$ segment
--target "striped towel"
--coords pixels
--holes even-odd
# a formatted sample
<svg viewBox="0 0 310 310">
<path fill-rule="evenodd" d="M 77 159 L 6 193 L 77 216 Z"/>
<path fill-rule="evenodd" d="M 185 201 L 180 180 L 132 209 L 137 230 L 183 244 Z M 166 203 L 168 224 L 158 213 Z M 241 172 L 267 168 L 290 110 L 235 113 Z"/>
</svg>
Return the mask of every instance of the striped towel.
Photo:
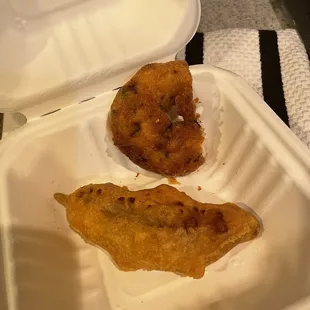
<svg viewBox="0 0 310 310">
<path fill-rule="evenodd" d="M 240 29 L 227 29 L 204 33 L 197 33 L 184 49 L 177 54 L 177 59 L 186 59 L 189 65 L 208 63 L 231 71 L 243 77 L 248 83 L 265 101 L 282 120 L 310 149 L 310 73 L 309 58 L 305 49 L 295 30 L 291 29 L 276 31 Z"/>
</svg>

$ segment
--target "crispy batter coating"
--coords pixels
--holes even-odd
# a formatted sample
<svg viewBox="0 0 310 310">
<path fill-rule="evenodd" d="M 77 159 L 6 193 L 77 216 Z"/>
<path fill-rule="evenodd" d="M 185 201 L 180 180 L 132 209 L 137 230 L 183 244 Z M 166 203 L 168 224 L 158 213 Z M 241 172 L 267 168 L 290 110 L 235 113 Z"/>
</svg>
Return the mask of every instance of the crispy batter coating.
<svg viewBox="0 0 310 310">
<path fill-rule="evenodd" d="M 147 170 L 167 176 L 182 176 L 194 171 L 205 162 L 202 152 L 202 143 L 204 139 L 201 127 L 197 121 L 193 99 L 192 78 L 187 63 L 183 61 L 173 61 L 166 63 L 157 63 L 149 64 L 141 68 L 118 92 L 111 107 L 110 123 L 114 144 L 136 164 Z M 175 118 L 178 114 L 180 118 Z"/>
<path fill-rule="evenodd" d="M 97 185 L 91 184 L 78 189 L 70 195 L 54 194 L 55 199 L 66 207 L 67 219 L 71 228 L 82 236 L 85 241 L 105 249 L 111 256 L 117 266 L 124 271 L 133 271 L 137 269 L 169 271 L 185 276 L 200 278 L 204 275 L 205 267 L 219 259 L 234 247 L 240 243 L 254 239 L 258 235 L 260 228 L 259 222 L 254 216 L 232 203 L 227 203 L 220 205 L 197 202 L 187 195 L 168 185 L 161 185 L 155 188 L 137 191 L 131 191 L 124 187 L 120 187 L 111 183 Z"/>
</svg>

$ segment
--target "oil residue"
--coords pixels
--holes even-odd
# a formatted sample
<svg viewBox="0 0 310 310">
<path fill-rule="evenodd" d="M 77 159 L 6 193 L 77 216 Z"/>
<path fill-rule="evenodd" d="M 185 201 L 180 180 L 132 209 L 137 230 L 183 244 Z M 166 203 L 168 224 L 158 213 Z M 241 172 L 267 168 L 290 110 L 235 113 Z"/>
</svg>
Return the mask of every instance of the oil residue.
<svg viewBox="0 0 310 310">
<path fill-rule="evenodd" d="M 180 185 L 181 183 L 177 181 L 174 177 L 168 177 L 168 183 L 172 185 Z"/>
</svg>

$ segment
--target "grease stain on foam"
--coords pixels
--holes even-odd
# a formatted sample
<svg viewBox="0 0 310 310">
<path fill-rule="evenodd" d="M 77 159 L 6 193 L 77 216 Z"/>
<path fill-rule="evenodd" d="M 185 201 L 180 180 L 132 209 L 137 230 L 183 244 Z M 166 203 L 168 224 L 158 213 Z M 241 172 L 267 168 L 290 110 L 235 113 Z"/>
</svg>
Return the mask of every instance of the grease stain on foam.
<svg viewBox="0 0 310 310">
<path fill-rule="evenodd" d="M 180 185 L 181 183 L 177 181 L 174 177 L 168 177 L 167 180 L 168 180 L 168 184 L 173 185 Z"/>
</svg>

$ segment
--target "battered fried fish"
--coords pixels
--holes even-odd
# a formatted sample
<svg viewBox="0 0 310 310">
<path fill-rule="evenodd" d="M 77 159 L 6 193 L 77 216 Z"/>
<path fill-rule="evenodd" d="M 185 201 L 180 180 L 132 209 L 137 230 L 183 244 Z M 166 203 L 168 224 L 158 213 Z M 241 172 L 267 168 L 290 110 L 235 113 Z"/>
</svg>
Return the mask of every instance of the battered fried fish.
<svg viewBox="0 0 310 310">
<path fill-rule="evenodd" d="M 124 86 L 120 88 L 111 106 L 110 123 L 114 144 L 136 164 L 147 170 L 167 176 L 182 176 L 194 171 L 205 162 L 202 152 L 203 132 L 197 120 L 193 99 L 192 78 L 187 63 L 183 61 L 173 61 L 166 63 L 155 63 L 144 66 Z M 176 119 L 177 115 L 182 116 Z"/>
<path fill-rule="evenodd" d="M 131 191 L 124 187 L 120 187 L 110 183 L 96 185 L 91 184 L 78 189 L 70 195 L 58 194 L 53 195 L 57 201 L 66 207 L 67 219 L 71 228 L 82 236 L 85 241 L 98 246 L 106 250 L 119 268 L 124 271 L 133 271 L 139 269 L 169 271 L 185 276 L 200 278 L 204 275 L 205 267 L 219 259 L 234 247 L 240 243 L 254 239 L 259 234 L 260 224 L 254 216 L 232 203 L 228 203 L 220 205 L 197 202 L 187 195 L 168 185 L 161 185 L 155 188 L 137 191 Z"/>
</svg>

